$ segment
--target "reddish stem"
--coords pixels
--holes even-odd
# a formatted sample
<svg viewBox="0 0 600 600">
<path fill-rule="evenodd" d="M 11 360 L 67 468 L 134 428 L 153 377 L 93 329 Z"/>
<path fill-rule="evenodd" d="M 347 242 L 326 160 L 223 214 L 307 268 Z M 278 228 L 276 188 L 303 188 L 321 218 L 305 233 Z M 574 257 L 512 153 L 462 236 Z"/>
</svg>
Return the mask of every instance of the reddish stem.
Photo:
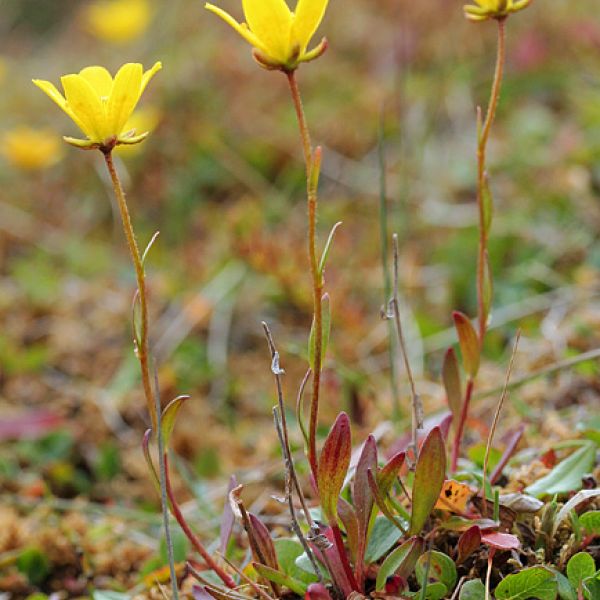
<svg viewBox="0 0 600 600">
<path fill-rule="evenodd" d="M 335 545 L 346 576 L 353 590 L 357 592 L 360 592 L 356 579 L 350 565 L 339 527 L 336 523 L 335 525 L 331 525 Z"/>
<path fill-rule="evenodd" d="M 164 458 L 165 463 L 166 487 L 172 513 L 186 536 L 192 545 L 202 557 L 207 565 L 212 570 L 218 575 L 225 585 L 231 589 L 235 589 L 236 585 L 234 580 L 218 565 L 192 530 L 186 521 L 183 515 L 173 492 L 170 480 L 168 461 L 167 454 Z"/>
<path fill-rule="evenodd" d="M 474 387 L 474 379 L 468 378 L 465 394 L 465 398 L 463 403 L 459 421 L 456 432 L 452 456 L 451 469 L 454 473 L 457 469 L 457 466 L 464 429 L 467 418 Z"/>
</svg>

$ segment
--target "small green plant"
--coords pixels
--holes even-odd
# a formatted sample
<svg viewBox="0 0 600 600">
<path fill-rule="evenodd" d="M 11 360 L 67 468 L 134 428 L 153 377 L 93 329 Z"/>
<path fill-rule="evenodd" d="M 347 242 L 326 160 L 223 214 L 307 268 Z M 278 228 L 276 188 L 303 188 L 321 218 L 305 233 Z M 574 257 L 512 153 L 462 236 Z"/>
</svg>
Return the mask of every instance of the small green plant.
<svg viewBox="0 0 600 600">
<path fill-rule="evenodd" d="M 48 81 L 35 82 L 84 132 L 86 139 L 65 139 L 78 148 L 101 150 L 112 182 L 137 280 L 133 319 L 133 334 L 151 426 L 142 440 L 144 456 L 162 503 L 165 540 L 173 598 L 179 597 L 177 564 L 186 561 L 184 573 L 196 579 L 196 597 L 235 600 L 253 596 L 268 600 L 292 594 L 316 600 L 369 596 L 439 600 L 450 597 L 471 600 L 494 597 L 500 600 L 553 600 L 559 592 L 566 598 L 598 599 L 600 580 L 592 557 L 586 549 L 599 534 L 598 510 L 583 511 L 583 500 L 597 500 L 598 493 L 571 499 L 561 510 L 557 502 L 540 503 L 536 498 L 579 491 L 582 479 L 593 468 L 598 447 L 596 437 L 572 443 L 575 450 L 535 483 L 509 498 L 496 486 L 524 431 L 519 430 L 495 458 L 494 470 L 488 474 L 495 429 L 508 388 L 512 362 L 485 448 L 472 460 L 462 459 L 462 444 L 479 371 L 492 302 L 492 277 L 487 250 L 494 207 L 486 162 L 487 147 L 499 100 L 505 59 L 506 17 L 530 4 L 528 0 L 483 1 L 464 7 L 468 18 L 477 21 L 493 20 L 498 26 L 498 53 L 490 100 L 485 116 L 477 110 L 477 196 L 479 227 L 476 280 L 478 313 L 475 326 L 461 311 L 453 314 L 461 361 L 453 348 L 446 351 L 442 373 L 450 414 L 427 428 L 408 358 L 398 302 L 399 257 L 397 236 L 393 236 L 393 289 L 386 316 L 394 322 L 411 389 L 412 428 L 403 448 L 383 460 L 373 434 L 354 450 L 350 417 L 340 411 L 319 451 L 317 435 L 321 397 L 321 376 L 330 336 L 330 297 L 325 291 L 325 271 L 338 224 L 333 225 L 324 245 L 319 245 L 317 223 L 322 149 L 312 144 L 297 77 L 298 66 L 322 56 L 328 46 L 325 39 L 313 49 L 307 48 L 325 13 L 328 0 L 300 0 L 293 13 L 283 0 L 248 0 L 243 4 L 248 24 L 240 24 L 221 9 L 207 5 L 254 47 L 253 55 L 260 66 L 285 76 L 298 124 L 306 171 L 308 270 L 314 310 L 308 336 L 307 369 L 298 393 L 297 418 L 304 443 L 309 475 L 308 485 L 301 485 L 291 446 L 282 387 L 283 367 L 268 325 L 264 324 L 278 401 L 273 414 L 285 467 L 285 497 L 294 538 L 275 538 L 260 517 L 245 508 L 243 486 L 232 480 L 223 517 L 219 556 L 204 544 L 185 517 L 173 490 L 169 448 L 177 418 L 188 397 L 180 395 L 162 408 L 150 353 L 148 307 L 144 265 L 155 235 L 142 254 L 138 247 L 124 192 L 111 154 L 117 145 L 141 143 L 147 135 L 125 130 L 126 122 L 160 63 L 144 73 L 140 64 L 126 64 L 113 79 L 102 67 L 92 67 L 62 78 L 64 97 Z M 34 548 L 17 557 L 18 567 L 30 577 L 46 577 L 47 565 Z M 240 568 L 233 559 L 245 549 L 231 551 L 233 526 L 237 519 L 246 533 L 249 560 Z M 108 446 L 96 466 L 101 477 L 110 477 L 119 467 L 118 458 Z M 527 553 L 526 564 L 519 563 L 522 541 L 516 532 L 532 533 L 536 549 Z M 574 533 L 563 548 L 556 543 L 556 533 L 569 518 Z M 169 514 L 176 520 L 188 542 L 175 544 L 170 533 Z M 303 395 L 306 386 L 311 390 L 308 426 L 305 422 Z M 188 545 L 204 560 L 205 570 L 188 558 Z M 512 572 L 502 570 L 509 558 L 520 567 Z M 467 579 L 485 569 L 485 577 Z"/>
</svg>

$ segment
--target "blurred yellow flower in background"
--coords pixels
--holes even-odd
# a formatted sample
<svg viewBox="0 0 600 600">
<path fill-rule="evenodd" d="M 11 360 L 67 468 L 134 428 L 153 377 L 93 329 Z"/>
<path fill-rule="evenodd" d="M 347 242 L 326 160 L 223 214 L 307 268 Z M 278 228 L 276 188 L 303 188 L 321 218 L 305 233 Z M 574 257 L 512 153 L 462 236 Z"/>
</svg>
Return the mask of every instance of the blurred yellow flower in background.
<svg viewBox="0 0 600 600">
<path fill-rule="evenodd" d="M 121 144 L 135 144 L 144 140 L 148 133 L 136 134 L 136 131 L 127 129 L 127 124 L 145 88 L 156 72 L 163 67 L 159 61 L 149 70 L 144 73 L 141 63 L 127 63 L 120 68 L 114 79 L 104 67 L 92 66 L 85 68 L 78 74 L 64 75 L 61 80 L 65 95 L 61 94 L 51 82 L 40 80 L 33 80 L 34 84 L 47 94 L 75 123 L 87 137 L 86 141 L 65 136 L 64 140 L 75 146 L 83 148 L 99 148 L 103 150 L 110 150 L 115 146 Z"/>
<path fill-rule="evenodd" d="M 152 9 L 148 0 L 97 0 L 87 6 L 84 12 L 84 22 L 88 31 L 95 36 L 105 42 L 120 44 L 126 43 L 137 39 L 148 29 L 152 16 Z"/>
<path fill-rule="evenodd" d="M 19 126 L 5 133 L 2 137 L 2 153 L 11 165 L 23 170 L 38 170 L 47 168 L 57 163 L 62 156 L 62 148 L 55 133 L 49 129 L 37 130 L 24 126 Z"/>
<path fill-rule="evenodd" d="M 530 4 L 532 0 L 473 0 L 475 4 L 470 4 L 463 7 L 466 18 L 473 21 L 481 21 L 491 19 L 504 19 L 511 13 L 516 12 L 525 8 Z"/>
<path fill-rule="evenodd" d="M 324 38 L 313 50 L 307 51 L 307 47 L 323 19 L 329 0 L 298 0 L 295 12 L 291 12 L 285 0 L 242 0 L 243 9 L 247 23 L 239 23 L 225 11 L 207 2 L 205 6 L 208 10 L 216 14 L 237 31 L 255 49 L 254 56 L 263 67 L 293 71 L 301 63 L 320 57 L 326 49 L 327 43 Z"/>
<path fill-rule="evenodd" d="M 0 56 L 0 82 L 1 84 L 4 80 L 6 76 L 8 69 L 7 64 L 3 57 Z"/>
</svg>

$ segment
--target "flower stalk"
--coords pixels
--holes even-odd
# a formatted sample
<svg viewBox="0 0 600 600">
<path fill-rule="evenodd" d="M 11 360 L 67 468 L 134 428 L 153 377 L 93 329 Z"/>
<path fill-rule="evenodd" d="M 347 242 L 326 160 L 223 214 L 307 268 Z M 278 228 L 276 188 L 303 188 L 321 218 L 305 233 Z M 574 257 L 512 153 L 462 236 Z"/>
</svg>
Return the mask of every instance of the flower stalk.
<svg viewBox="0 0 600 600">
<path fill-rule="evenodd" d="M 318 202 L 317 193 L 320 156 L 320 147 L 313 151 L 310 134 L 296 77 L 296 70 L 285 72 L 287 78 L 292 99 L 296 112 L 302 144 L 306 169 L 307 185 L 308 231 L 308 251 L 312 281 L 313 303 L 314 349 L 314 358 L 312 386 L 312 395 L 310 407 L 309 426 L 309 438 L 308 457 L 312 473 L 316 477 L 317 465 L 316 434 L 320 393 L 323 346 L 323 308 L 322 304 L 323 288 L 323 279 L 317 256 L 316 233 L 317 212 Z"/>
</svg>

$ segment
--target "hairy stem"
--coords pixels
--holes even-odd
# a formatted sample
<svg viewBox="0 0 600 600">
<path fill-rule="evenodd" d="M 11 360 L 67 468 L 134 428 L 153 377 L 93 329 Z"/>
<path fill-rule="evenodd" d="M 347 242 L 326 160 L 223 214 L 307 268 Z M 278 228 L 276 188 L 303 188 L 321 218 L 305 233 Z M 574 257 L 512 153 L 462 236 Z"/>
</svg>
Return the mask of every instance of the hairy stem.
<svg viewBox="0 0 600 600">
<path fill-rule="evenodd" d="M 165 463 L 166 487 L 171 508 L 172 513 L 186 536 L 194 548 L 202 557 L 209 568 L 216 573 L 226 586 L 233 590 L 236 586 L 235 581 L 218 565 L 192 530 L 182 513 L 174 494 L 171 486 L 168 463 L 168 458 L 165 454 L 164 459 Z"/>
<path fill-rule="evenodd" d="M 451 469 L 454 473 L 456 471 L 464 429 L 468 414 L 474 387 L 474 380 L 470 377 L 467 382 L 465 394 L 465 398 L 463 403 L 455 437 L 453 448 L 451 465 Z"/>
<path fill-rule="evenodd" d="M 138 297 L 140 309 L 140 321 L 139 341 L 136 334 L 136 353 L 141 368 L 143 387 L 148 411 L 151 417 L 152 430 L 157 431 L 157 417 L 152 388 L 152 381 L 149 364 L 148 319 L 147 293 L 146 288 L 144 267 L 133 228 L 123 188 L 114 164 L 111 151 L 103 153 L 111 179 L 118 205 L 124 232 L 131 257 L 135 268 L 138 291 Z"/>
<path fill-rule="evenodd" d="M 487 327 L 487 314 L 489 310 L 486 306 L 485 291 L 485 279 L 486 265 L 488 258 L 488 242 L 489 232 L 486 223 L 485 205 L 486 171 L 486 160 L 487 146 L 492 125 L 495 118 L 501 90 L 506 54 L 505 19 L 497 19 L 498 31 L 497 54 L 495 72 L 487 111 L 485 119 L 478 134 L 477 159 L 478 168 L 477 185 L 477 199 L 479 215 L 479 240 L 477 274 L 477 289 L 480 345 L 482 346 Z"/>
<path fill-rule="evenodd" d="M 314 159 L 310 135 L 294 70 L 286 73 L 293 102 L 297 116 L 305 161 L 307 182 L 308 220 L 308 249 L 313 291 L 313 318 L 315 337 L 315 344 L 312 393 L 309 422 L 309 438 L 308 457 L 312 473 L 316 480 L 317 466 L 316 435 L 321 377 L 322 349 L 322 301 L 323 285 L 318 263 L 316 243 L 317 197 L 316 185 L 311 182 Z"/>
<path fill-rule="evenodd" d="M 161 492 L 161 505 L 165 535 L 167 545 L 172 592 L 175 600 L 179 598 L 172 543 L 170 533 L 167 496 L 167 478 L 166 469 L 162 459 L 164 451 L 162 433 L 160 425 L 160 414 L 161 408 L 158 393 L 153 393 L 149 364 L 148 321 L 147 299 L 144 267 L 133 228 L 123 188 L 114 164 L 111 150 L 103 152 L 113 186 L 118 205 L 124 232 L 135 269 L 138 289 L 137 298 L 139 302 L 141 317 L 139 336 L 134 322 L 136 354 L 141 368 L 144 392 L 153 430 L 157 437 L 160 463 L 159 480 Z"/>
</svg>

